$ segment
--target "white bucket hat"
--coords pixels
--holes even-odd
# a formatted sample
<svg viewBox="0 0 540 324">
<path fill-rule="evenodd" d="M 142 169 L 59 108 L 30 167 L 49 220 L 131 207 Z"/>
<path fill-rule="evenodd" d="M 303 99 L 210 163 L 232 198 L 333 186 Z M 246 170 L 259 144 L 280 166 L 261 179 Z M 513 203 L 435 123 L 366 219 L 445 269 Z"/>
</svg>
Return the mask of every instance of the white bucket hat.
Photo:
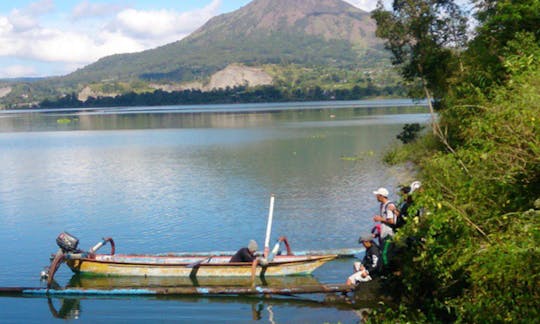
<svg viewBox="0 0 540 324">
<path fill-rule="evenodd" d="M 373 194 L 378 195 L 385 196 L 383 197 L 387 197 L 389 196 L 389 192 L 386 188 L 382 188 L 382 187 L 380 188 L 375 191 L 373 191 Z"/>
<path fill-rule="evenodd" d="M 421 182 L 419 181 L 415 181 L 413 182 L 412 182 L 410 186 L 411 188 L 410 193 L 412 193 L 421 187 Z"/>
</svg>

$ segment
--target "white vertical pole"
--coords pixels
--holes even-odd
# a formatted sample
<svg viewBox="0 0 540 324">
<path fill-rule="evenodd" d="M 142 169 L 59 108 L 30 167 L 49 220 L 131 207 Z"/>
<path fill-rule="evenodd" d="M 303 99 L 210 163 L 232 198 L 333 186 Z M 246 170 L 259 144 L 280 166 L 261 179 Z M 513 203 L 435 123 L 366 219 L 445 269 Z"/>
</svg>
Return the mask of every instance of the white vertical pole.
<svg viewBox="0 0 540 324">
<path fill-rule="evenodd" d="M 265 242 L 264 249 L 264 257 L 268 257 L 269 251 L 269 244 L 271 231 L 273 218 L 273 212 L 275 196 L 272 193 L 270 201 L 270 205 L 267 225 Z"/>
</svg>

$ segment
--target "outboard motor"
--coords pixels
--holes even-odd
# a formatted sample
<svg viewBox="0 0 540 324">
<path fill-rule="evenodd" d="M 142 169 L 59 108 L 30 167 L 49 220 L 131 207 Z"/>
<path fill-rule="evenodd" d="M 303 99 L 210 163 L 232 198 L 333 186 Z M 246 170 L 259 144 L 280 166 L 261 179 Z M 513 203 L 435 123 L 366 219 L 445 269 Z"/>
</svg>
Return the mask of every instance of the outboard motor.
<svg viewBox="0 0 540 324">
<path fill-rule="evenodd" d="M 51 257 L 51 264 L 42 271 L 40 275 L 42 280 L 47 280 L 47 288 L 49 289 L 53 281 L 54 275 L 58 269 L 61 263 L 65 261 L 65 255 L 71 253 L 80 253 L 81 251 L 77 249 L 79 241 L 76 237 L 66 232 L 61 232 L 56 239 L 56 242 L 60 249 Z"/>
<path fill-rule="evenodd" d="M 64 253 L 76 253 L 80 252 L 77 248 L 79 243 L 78 239 L 72 235 L 66 232 L 61 232 L 56 239 L 57 244 Z"/>
<path fill-rule="evenodd" d="M 111 247 L 110 255 L 114 255 L 115 251 L 115 245 L 113 239 L 109 237 L 104 239 L 100 242 L 99 242 L 87 252 L 78 249 L 79 240 L 74 236 L 66 232 L 61 232 L 56 239 L 59 249 L 55 254 L 51 256 L 51 264 L 43 270 L 40 275 L 42 280 L 47 280 L 47 288 L 50 288 L 55 274 L 61 264 L 67 260 L 79 259 L 87 257 L 95 257 L 95 252 L 108 242 L 110 243 Z"/>
</svg>

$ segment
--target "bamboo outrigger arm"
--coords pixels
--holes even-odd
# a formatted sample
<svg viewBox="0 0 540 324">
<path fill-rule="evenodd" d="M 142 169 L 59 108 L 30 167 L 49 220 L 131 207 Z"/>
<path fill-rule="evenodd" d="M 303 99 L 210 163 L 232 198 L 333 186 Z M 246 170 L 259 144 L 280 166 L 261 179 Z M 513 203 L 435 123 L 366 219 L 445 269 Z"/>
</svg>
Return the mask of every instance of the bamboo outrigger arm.
<svg viewBox="0 0 540 324">
<path fill-rule="evenodd" d="M 222 286 L 217 286 L 197 287 L 193 286 L 179 287 L 147 287 L 108 289 L 95 289 L 75 288 L 53 289 L 40 288 L 18 287 L 4 287 L 0 288 L 0 296 L 27 296 L 31 295 L 40 296 L 119 296 L 142 295 L 248 295 L 290 295 L 320 293 L 330 293 L 349 292 L 353 289 L 345 284 L 322 284 L 320 285 L 312 285 L 289 287 L 268 287 L 256 286 L 252 287 Z"/>
</svg>

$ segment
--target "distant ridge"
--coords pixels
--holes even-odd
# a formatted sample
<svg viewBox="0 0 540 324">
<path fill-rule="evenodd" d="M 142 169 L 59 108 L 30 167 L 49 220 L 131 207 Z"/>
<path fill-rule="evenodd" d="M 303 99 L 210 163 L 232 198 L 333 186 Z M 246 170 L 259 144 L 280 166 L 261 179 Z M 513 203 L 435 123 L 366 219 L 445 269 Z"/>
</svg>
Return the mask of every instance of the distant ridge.
<svg viewBox="0 0 540 324">
<path fill-rule="evenodd" d="M 272 64 L 329 65 L 342 67 L 365 64 L 365 53 L 371 49 L 370 56 L 382 49 L 374 34 L 376 25 L 367 13 L 341 0 L 256 0 L 233 12 L 212 18 L 208 22 L 185 39 L 154 49 L 132 54 L 115 55 L 103 58 L 96 62 L 67 76 L 66 80 L 78 81 L 129 80 L 136 78 L 147 80 L 190 81 L 207 77 L 233 63 L 239 63 L 251 65 Z"/>
</svg>

